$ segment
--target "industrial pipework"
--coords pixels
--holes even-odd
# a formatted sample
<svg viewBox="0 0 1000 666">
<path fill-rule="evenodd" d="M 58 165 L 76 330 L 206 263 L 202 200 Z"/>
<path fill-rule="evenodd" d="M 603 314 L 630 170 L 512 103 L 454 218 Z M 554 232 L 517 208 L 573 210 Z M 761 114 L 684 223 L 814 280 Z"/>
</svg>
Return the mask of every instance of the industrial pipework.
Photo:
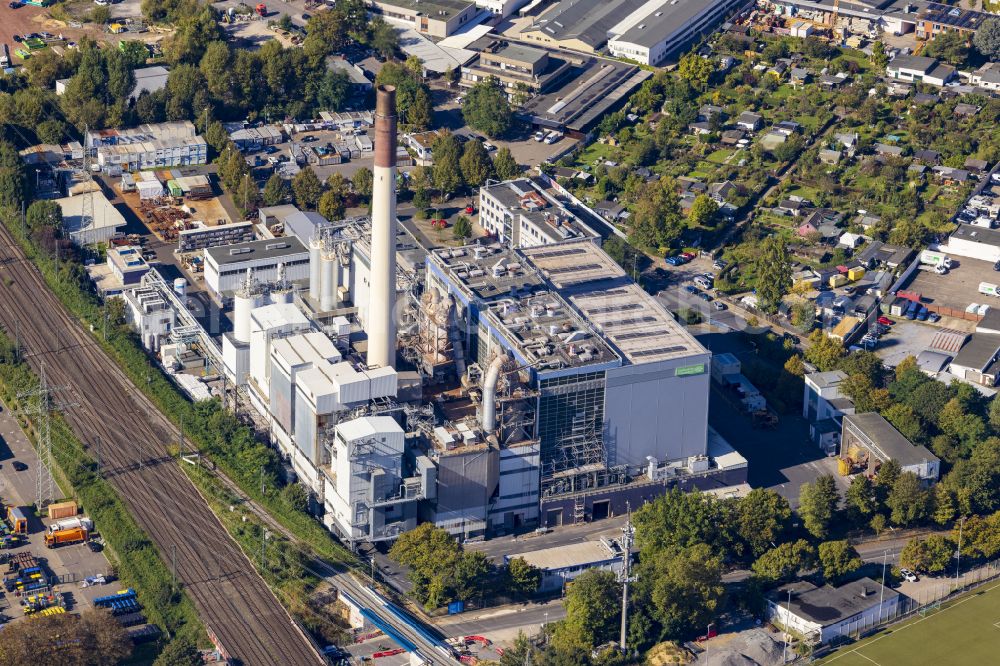
<svg viewBox="0 0 1000 666">
<path fill-rule="evenodd" d="M 374 162 L 374 174 L 372 210 L 370 297 L 367 327 L 368 339 L 367 362 L 370 367 L 396 367 L 396 323 L 394 319 L 396 288 L 396 255 L 395 250 L 397 231 L 395 179 L 396 175 L 397 123 L 394 86 L 383 85 L 377 88 L 376 96 Z"/>
<path fill-rule="evenodd" d="M 481 425 L 484 432 L 487 436 L 496 430 L 496 406 L 497 386 L 501 371 L 508 359 L 505 352 L 493 359 L 486 373 L 483 385 L 482 400 L 482 412 Z"/>
</svg>

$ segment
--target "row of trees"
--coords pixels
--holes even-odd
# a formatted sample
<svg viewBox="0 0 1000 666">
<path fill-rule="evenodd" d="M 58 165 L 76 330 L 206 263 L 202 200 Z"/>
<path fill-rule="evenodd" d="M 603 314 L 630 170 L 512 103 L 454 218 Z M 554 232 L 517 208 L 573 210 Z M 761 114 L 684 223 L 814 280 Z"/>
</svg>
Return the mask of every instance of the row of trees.
<svg viewBox="0 0 1000 666">
<path fill-rule="evenodd" d="M 513 559 L 506 567 L 497 568 L 484 553 L 477 551 L 467 552 L 446 530 L 424 522 L 415 529 L 400 535 L 388 554 L 393 560 L 409 569 L 408 576 L 413 585 L 412 596 L 429 610 L 442 607 L 453 601 L 471 601 L 477 599 L 481 602 L 486 597 L 500 595 L 507 597 L 524 598 L 534 594 L 541 581 L 541 572 L 520 558 Z"/>
<path fill-rule="evenodd" d="M 514 159 L 509 149 L 505 147 L 498 150 L 492 159 L 480 139 L 469 139 L 462 145 L 454 134 L 444 133 L 435 140 L 431 147 L 434 160 L 432 167 L 417 167 L 411 174 L 409 185 L 414 194 L 414 204 L 419 208 L 428 208 L 431 200 L 431 190 L 435 190 L 442 199 L 462 190 L 477 188 L 485 184 L 488 179 L 508 180 L 520 175 L 521 169 Z"/>
</svg>

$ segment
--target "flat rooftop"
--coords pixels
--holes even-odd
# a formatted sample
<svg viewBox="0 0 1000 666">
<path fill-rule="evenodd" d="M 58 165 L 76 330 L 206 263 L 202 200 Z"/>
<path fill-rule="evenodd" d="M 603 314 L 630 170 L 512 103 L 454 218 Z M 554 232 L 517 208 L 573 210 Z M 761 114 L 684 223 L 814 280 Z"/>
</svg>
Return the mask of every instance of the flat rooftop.
<svg viewBox="0 0 1000 666">
<path fill-rule="evenodd" d="M 546 190 L 544 183 L 532 178 L 526 177 L 485 186 L 481 190 L 496 199 L 506 210 L 515 211 L 526 219 L 552 242 L 558 243 L 569 239 L 586 237 L 597 238 L 599 233 L 586 224 L 575 212 L 566 207 Z"/>
<path fill-rule="evenodd" d="M 534 271 L 525 268 L 519 257 L 512 251 L 496 243 L 488 245 L 438 249 L 432 250 L 432 255 L 449 274 L 452 281 L 465 289 L 471 297 L 486 301 L 491 301 L 514 292 L 521 293 L 533 291 L 542 285 L 543 281 Z"/>
<path fill-rule="evenodd" d="M 267 239 L 231 245 L 213 247 L 205 249 L 206 259 L 210 258 L 218 266 L 256 260 L 279 259 L 285 257 L 308 252 L 307 248 L 296 237 L 285 237 L 277 239 Z"/>
<path fill-rule="evenodd" d="M 568 568 L 607 563 L 622 559 L 622 554 L 618 552 L 613 552 L 601 541 L 596 540 L 569 544 L 538 550 L 508 555 L 508 559 L 521 558 L 530 564 L 542 570 L 553 571 Z"/>
<path fill-rule="evenodd" d="M 708 353 L 706 349 L 656 300 L 631 280 L 623 269 L 602 250 L 590 241 L 574 241 L 552 246 L 542 246 L 522 249 L 522 253 L 580 312 L 584 318 L 593 326 L 632 363 L 646 363 Z"/>
<path fill-rule="evenodd" d="M 431 18 L 444 19 L 458 14 L 475 3 L 462 0 L 375 0 L 375 5 L 396 7 L 409 10 L 414 13 Z"/>
</svg>

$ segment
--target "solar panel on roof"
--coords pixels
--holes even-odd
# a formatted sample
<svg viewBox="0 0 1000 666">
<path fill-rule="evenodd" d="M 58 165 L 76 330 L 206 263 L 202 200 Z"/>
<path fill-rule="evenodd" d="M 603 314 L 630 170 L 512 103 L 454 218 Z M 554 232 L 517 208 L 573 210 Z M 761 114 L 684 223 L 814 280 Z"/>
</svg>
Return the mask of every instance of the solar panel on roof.
<svg viewBox="0 0 1000 666">
<path fill-rule="evenodd" d="M 601 264 L 586 264 L 579 266 L 569 266 L 546 269 L 550 274 L 560 274 L 574 272 L 581 272 L 602 268 Z"/>
<path fill-rule="evenodd" d="M 612 305 L 593 309 L 589 309 L 586 311 L 588 315 L 594 315 L 622 311 L 641 309 L 644 307 L 638 303 L 628 303 L 626 304 Z"/>
<path fill-rule="evenodd" d="M 629 354 L 634 357 L 642 357 L 683 351 L 688 348 L 685 346 L 678 345 L 676 346 L 664 347 L 660 348 L 636 351 Z"/>
<path fill-rule="evenodd" d="M 535 259 L 542 259 L 584 253 L 585 249 L 578 248 L 573 248 L 537 253 L 529 256 Z"/>
<path fill-rule="evenodd" d="M 602 323 L 601 326 L 608 328 L 617 326 L 638 324 L 639 323 L 650 323 L 660 321 L 657 317 L 644 317 L 627 319 L 623 319 L 611 322 Z"/>
<path fill-rule="evenodd" d="M 615 336 L 615 340 L 622 342 L 635 339 L 657 336 L 663 334 L 663 331 L 659 330 L 648 330 L 644 331 L 636 331 Z"/>
</svg>

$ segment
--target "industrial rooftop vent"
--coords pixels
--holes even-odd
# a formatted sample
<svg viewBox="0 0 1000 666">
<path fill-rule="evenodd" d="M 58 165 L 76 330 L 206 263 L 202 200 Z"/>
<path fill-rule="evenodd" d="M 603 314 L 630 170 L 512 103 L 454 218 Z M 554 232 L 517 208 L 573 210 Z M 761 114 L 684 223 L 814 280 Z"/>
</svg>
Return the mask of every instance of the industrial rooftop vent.
<svg viewBox="0 0 1000 666">
<path fill-rule="evenodd" d="M 271 243 L 266 245 L 266 250 L 270 250 L 285 249 L 290 247 L 290 243 L 282 242 L 280 243 Z"/>
</svg>

